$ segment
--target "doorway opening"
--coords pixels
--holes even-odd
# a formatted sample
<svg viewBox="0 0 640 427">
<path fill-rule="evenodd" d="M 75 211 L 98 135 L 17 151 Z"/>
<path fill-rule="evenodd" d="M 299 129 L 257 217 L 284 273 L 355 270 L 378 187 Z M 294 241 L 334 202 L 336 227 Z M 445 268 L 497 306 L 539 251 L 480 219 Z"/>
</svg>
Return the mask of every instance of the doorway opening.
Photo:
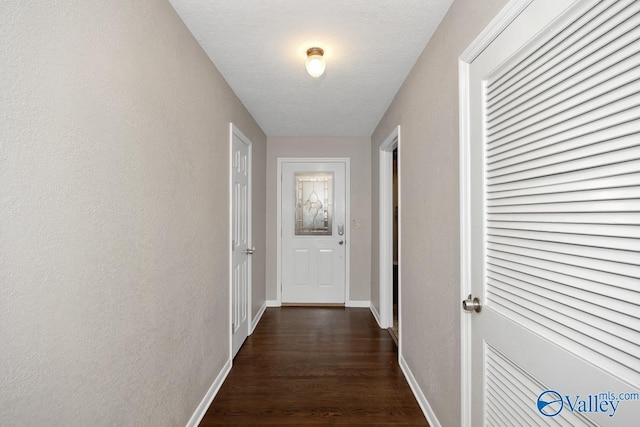
<svg viewBox="0 0 640 427">
<path fill-rule="evenodd" d="M 400 237 L 401 233 L 400 212 L 401 199 L 400 194 L 401 183 L 400 150 L 400 127 L 398 126 L 391 133 L 380 147 L 379 158 L 380 166 L 379 183 L 380 191 L 379 206 L 380 248 L 379 257 L 380 327 L 388 329 L 400 348 L 401 340 L 401 252 Z"/>
<path fill-rule="evenodd" d="M 397 147 L 392 152 L 393 158 L 392 162 L 393 170 L 393 198 L 392 196 L 393 204 L 393 274 L 392 309 L 392 323 L 390 332 L 397 345 L 399 332 L 398 311 L 398 298 L 399 280 L 398 269 L 399 271 L 398 242 L 399 237 L 398 230 L 399 212 L 398 195 L 398 150 Z"/>
</svg>

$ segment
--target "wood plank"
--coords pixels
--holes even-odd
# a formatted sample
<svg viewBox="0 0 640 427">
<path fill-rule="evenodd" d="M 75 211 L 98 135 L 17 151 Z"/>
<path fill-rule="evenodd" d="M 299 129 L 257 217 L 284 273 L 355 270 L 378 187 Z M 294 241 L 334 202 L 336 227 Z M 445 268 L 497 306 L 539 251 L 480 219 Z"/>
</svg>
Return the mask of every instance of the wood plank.
<svg viewBox="0 0 640 427">
<path fill-rule="evenodd" d="M 200 426 L 267 425 L 358 425 L 428 426 L 426 421 L 397 363 L 397 349 L 387 330 L 379 328 L 368 309 L 328 307 L 283 307 L 268 308 L 256 330 L 247 340 L 234 360 L 234 366 L 202 421 Z"/>
</svg>

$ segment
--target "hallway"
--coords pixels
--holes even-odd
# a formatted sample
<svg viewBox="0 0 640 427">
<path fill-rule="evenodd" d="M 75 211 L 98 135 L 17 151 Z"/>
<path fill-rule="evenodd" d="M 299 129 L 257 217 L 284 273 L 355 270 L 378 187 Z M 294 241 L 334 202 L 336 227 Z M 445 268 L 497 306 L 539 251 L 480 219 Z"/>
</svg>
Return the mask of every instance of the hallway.
<svg viewBox="0 0 640 427">
<path fill-rule="evenodd" d="M 379 328 L 368 309 L 315 307 L 268 308 L 255 331 L 247 340 L 234 360 L 234 366 L 202 421 L 200 426 L 235 425 L 378 425 L 411 426 L 428 425 L 398 365 L 395 344 L 387 331 Z"/>
</svg>

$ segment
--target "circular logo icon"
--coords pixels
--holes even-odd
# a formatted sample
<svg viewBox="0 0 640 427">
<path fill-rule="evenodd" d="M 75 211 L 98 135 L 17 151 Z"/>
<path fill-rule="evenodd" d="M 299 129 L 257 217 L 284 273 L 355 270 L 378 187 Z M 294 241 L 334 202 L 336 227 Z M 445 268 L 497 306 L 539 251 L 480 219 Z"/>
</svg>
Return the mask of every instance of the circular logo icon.
<svg viewBox="0 0 640 427">
<path fill-rule="evenodd" d="M 551 390 L 546 390 L 539 395 L 537 401 L 537 407 L 540 413 L 545 416 L 549 417 L 553 417 L 557 415 L 562 411 L 564 404 L 561 396 L 558 392 Z"/>
</svg>

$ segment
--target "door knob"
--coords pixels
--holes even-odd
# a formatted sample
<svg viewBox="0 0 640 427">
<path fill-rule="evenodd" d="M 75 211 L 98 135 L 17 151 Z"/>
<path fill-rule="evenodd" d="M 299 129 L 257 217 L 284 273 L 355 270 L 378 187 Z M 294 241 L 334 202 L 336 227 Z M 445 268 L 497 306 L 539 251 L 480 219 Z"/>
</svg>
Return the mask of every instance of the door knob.
<svg viewBox="0 0 640 427">
<path fill-rule="evenodd" d="M 472 298 L 472 294 L 468 294 L 470 295 L 466 299 L 462 301 L 462 306 L 464 310 L 469 311 L 473 311 L 477 313 L 481 312 L 482 306 L 481 302 L 480 302 L 479 298 L 475 297 L 476 298 Z"/>
<path fill-rule="evenodd" d="M 338 245 L 343 245 L 344 243 L 343 239 L 342 241 L 341 239 L 338 243 L 340 244 Z"/>
<path fill-rule="evenodd" d="M 253 248 L 247 248 L 245 252 L 248 255 L 250 255 L 254 253 L 255 249 L 255 247 L 251 247 Z"/>
</svg>

